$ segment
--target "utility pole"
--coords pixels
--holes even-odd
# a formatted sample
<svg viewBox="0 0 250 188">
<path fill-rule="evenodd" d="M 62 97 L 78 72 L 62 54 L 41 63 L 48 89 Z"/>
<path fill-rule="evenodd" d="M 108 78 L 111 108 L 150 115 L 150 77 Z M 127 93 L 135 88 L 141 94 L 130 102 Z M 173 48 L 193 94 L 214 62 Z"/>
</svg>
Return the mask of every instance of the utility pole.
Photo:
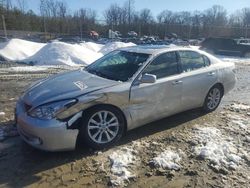
<svg viewBox="0 0 250 188">
<path fill-rule="evenodd" d="M 80 36 L 82 42 L 83 33 L 82 28 L 82 17 L 80 15 Z"/>
<path fill-rule="evenodd" d="M 189 30 L 188 39 L 192 38 L 191 37 L 192 25 L 189 25 Z"/>
<path fill-rule="evenodd" d="M 2 15 L 3 27 L 6 40 L 7 38 L 7 33 L 6 28 L 5 19 L 4 15 Z"/>
<path fill-rule="evenodd" d="M 46 24 L 46 20 L 44 14 L 43 16 L 43 20 L 44 32 L 44 37 L 46 43 L 47 41 L 47 35 Z"/>
<path fill-rule="evenodd" d="M 129 0 L 129 27 L 131 23 L 131 0 Z"/>
<path fill-rule="evenodd" d="M 248 25 L 246 25 L 245 34 L 245 38 L 248 38 Z"/>
</svg>

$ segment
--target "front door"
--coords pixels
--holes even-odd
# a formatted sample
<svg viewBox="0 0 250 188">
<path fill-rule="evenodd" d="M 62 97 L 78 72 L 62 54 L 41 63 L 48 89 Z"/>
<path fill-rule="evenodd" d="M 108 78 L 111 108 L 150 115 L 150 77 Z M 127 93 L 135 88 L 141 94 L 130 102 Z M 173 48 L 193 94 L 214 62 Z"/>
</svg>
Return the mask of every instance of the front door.
<svg viewBox="0 0 250 188">
<path fill-rule="evenodd" d="M 130 93 L 130 110 L 134 126 L 136 127 L 143 124 L 147 123 L 179 111 L 181 102 L 182 81 L 180 80 L 178 60 L 175 52 L 168 52 L 158 56 L 142 71 L 142 75 L 146 73 L 156 75 L 157 79 L 155 83 L 149 83 L 151 84 L 144 83 L 132 85 Z"/>
</svg>

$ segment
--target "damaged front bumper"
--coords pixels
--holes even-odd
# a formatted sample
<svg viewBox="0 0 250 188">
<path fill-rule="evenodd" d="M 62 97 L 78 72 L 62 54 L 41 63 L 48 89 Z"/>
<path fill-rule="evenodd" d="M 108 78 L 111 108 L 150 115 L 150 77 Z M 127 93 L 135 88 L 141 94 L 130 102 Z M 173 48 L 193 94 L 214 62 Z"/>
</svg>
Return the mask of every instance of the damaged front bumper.
<svg viewBox="0 0 250 188">
<path fill-rule="evenodd" d="M 34 147 L 42 150 L 51 151 L 60 151 L 71 150 L 75 149 L 76 143 L 77 138 L 79 130 L 77 129 L 69 129 L 68 127 L 70 122 L 70 124 L 78 118 L 72 117 L 75 119 L 70 119 L 69 121 L 65 122 L 54 119 L 50 120 L 42 120 L 28 116 L 23 105 L 22 101 L 18 101 L 16 108 L 16 118 L 17 128 L 20 135 L 25 142 Z"/>
</svg>

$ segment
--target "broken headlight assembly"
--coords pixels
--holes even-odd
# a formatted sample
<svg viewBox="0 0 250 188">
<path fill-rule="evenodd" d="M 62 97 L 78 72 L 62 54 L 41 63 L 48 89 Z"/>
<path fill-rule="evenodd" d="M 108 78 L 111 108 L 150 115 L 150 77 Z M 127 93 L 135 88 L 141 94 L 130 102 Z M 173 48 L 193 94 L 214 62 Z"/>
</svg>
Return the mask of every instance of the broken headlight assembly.
<svg viewBox="0 0 250 188">
<path fill-rule="evenodd" d="M 50 103 L 38 106 L 39 107 L 33 108 L 28 112 L 28 115 L 32 117 L 37 118 L 44 120 L 50 120 L 56 117 L 56 115 L 71 107 L 72 106 L 77 103 L 77 101 L 76 99 L 72 99 L 70 100 L 66 100 L 55 102 Z"/>
</svg>

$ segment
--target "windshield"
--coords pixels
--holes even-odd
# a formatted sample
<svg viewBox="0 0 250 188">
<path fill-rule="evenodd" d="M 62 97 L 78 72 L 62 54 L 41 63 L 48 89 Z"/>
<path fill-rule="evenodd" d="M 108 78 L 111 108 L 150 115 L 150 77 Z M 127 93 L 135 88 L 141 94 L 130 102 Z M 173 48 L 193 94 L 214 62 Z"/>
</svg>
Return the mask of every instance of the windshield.
<svg viewBox="0 0 250 188">
<path fill-rule="evenodd" d="M 88 72 L 99 76 L 105 78 L 118 81 L 128 81 L 136 72 L 143 64 L 145 62 L 146 62 L 150 55 L 148 54 L 139 53 L 123 51 L 115 51 L 106 55 L 87 67 L 85 68 Z"/>
</svg>

